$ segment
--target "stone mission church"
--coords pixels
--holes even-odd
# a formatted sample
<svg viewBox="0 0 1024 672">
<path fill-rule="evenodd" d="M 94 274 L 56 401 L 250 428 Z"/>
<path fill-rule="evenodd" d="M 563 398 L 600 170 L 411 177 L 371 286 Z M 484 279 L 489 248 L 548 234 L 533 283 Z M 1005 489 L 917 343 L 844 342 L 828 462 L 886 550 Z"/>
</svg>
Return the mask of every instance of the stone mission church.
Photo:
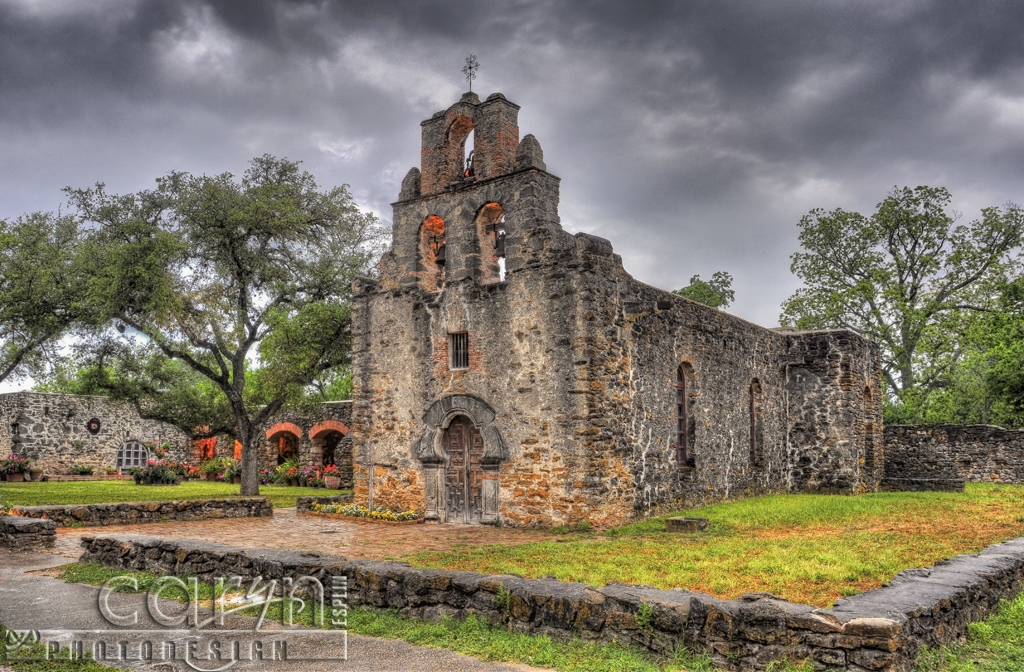
<svg viewBox="0 0 1024 672">
<path fill-rule="evenodd" d="M 541 527 L 582 522 L 603 526 L 733 498 L 775 493 L 809 492 L 856 493 L 876 490 L 883 471 L 879 352 L 876 345 L 847 330 L 805 332 L 770 330 L 634 280 L 608 241 L 585 233 L 569 234 L 559 225 L 559 178 L 548 172 L 539 142 L 531 134 L 519 139 L 518 107 L 499 92 L 485 98 L 467 92 L 460 101 L 422 123 L 422 166 L 408 171 L 393 209 L 393 242 L 381 261 L 380 279 L 356 281 L 353 317 L 353 473 L 356 503 L 424 511 L 428 521 Z M 467 138 L 473 132 L 474 151 L 465 157 Z"/>
</svg>

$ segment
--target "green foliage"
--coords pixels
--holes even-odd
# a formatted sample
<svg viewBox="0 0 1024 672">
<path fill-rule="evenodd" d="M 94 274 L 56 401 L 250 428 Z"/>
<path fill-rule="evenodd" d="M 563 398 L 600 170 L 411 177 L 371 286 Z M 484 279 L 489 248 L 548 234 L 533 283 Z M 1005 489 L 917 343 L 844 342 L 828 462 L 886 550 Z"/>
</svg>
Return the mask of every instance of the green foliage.
<svg viewBox="0 0 1024 672">
<path fill-rule="evenodd" d="M 499 588 L 495 598 L 495 605 L 498 609 L 500 611 L 506 614 L 510 614 L 512 609 L 512 594 L 506 589 L 504 585 L 499 584 Z"/>
<path fill-rule="evenodd" d="M 996 288 L 1015 272 L 1017 264 L 1010 254 L 1020 245 L 1024 231 L 1024 211 L 1014 205 L 984 208 L 980 219 L 965 225 L 955 225 L 956 213 L 947 213 L 952 198 L 944 188 L 894 188 L 869 218 L 855 212 L 813 210 L 799 221 L 802 251 L 793 254 L 791 270 L 806 284 L 783 304 L 780 322 L 806 329 L 851 326 L 881 345 L 883 374 L 889 393 L 908 406 L 904 415 L 915 415 L 931 391 L 948 383 L 951 368 L 962 353 L 960 340 L 978 314 L 993 307 Z"/>
<path fill-rule="evenodd" d="M 733 277 L 728 273 L 720 271 L 714 273 L 710 281 L 701 280 L 699 274 L 692 275 L 689 286 L 671 292 L 685 298 L 719 309 L 726 309 L 735 298 L 735 293 L 731 288 Z"/>
<path fill-rule="evenodd" d="M 89 465 L 74 465 L 71 469 L 71 473 L 78 475 L 92 475 L 94 471 L 94 467 Z"/>
<path fill-rule="evenodd" d="M 35 212 L 12 221 L 0 220 L 0 381 L 28 376 L 45 377 L 61 360 L 55 349 L 57 341 L 89 314 L 82 301 L 86 286 L 79 251 L 82 237 L 74 217 Z"/>
<path fill-rule="evenodd" d="M 1020 627 L 1024 614 L 1024 593 L 1011 601 L 1002 601 L 996 611 L 985 620 L 968 625 L 968 641 L 961 645 L 923 650 L 917 662 L 916 672 L 1024 672 L 1024 631 Z"/>
<path fill-rule="evenodd" d="M 265 155 L 253 160 L 241 181 L 227 173 L 212 177 L 173 173 L 157 180 L 156 189 L 123 196 L 108 195 L 102 183 L 91 189 L 66 190 L 74 207 L 91 228 L 85 247 L 89 305 L 98 325 L 120 325 L 119 332 L 98 330 L 86 347 L 85 368 L 97 388 L 107 390 L 112 398 L 132 401 L 142 416 L 169 422 L 189 432 L 201 431 L 205 436 L 228 432 L 242 444 L 243 467 L 242 494 L 259 492 L 255 446 L 260 427 L 286 404 L 302 401 L 311 387 L 333 369 L 348 365 L 350 338 L 348 301 L 354 276 L 370 271 L 382 248 L 383 231 L 373 216 L 358 211 L 345 186 L 324 191 L 294 162 Z"/>
<path fill-rule="evenodd" d="M 134 485 L 134 481 L 125 479 L 115 481 L 3 483 L 3 495 L 15 507 L 23 506 L 106 503 L 140 501 L 139 488 Z M 195 500 L 230 497 L 239 486 L 227 483 L 200 481 L 186 481 L 179 485 L 155 485 L 146 487 L 145 496 L 146 501 L 183 500 Z M 266 496 L 275 508 L 290 508 L 295 506 L 296 498 L 300 496 L 323 496 L 323 490 L 295 487 L 270 488 L 260 496 Z M 338 490 L 331 494 L 351 494 L 351 490 Z"/>
<path fill-rule="evenodd" d="M 647 602 L 641 602 L 634 616 L 638 629 L 648 632 L 653 630 L 654 614 L 653 606 Z"/>
</svg>

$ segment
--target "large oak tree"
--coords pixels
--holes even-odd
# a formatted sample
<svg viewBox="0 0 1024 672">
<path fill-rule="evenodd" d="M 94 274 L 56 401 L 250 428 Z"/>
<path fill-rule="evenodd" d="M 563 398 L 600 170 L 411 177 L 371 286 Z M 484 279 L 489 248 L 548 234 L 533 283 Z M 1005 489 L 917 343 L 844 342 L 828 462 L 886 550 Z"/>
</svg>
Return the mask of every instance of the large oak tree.
<svg viewBox="0 0 1024 672">
<path fill-rule="evenodd" d="M 134 400 L 145 416 L 188 424 L 217 416 L 218 405 L 230 410 L 233 436 L 242 444 L 242 495 L 258 494 L 257 442 L 265 422 L 326 372 L 349 362 L 349 300 L 353 276 L 366 273 L 381 250 L 382 230 L 375 217 L 358 210 L 345 185 L 321 191 L 313 177 L 292 161 L 265 156 L 252 160 L 241 181 L 227 173 L 211 177 L 174 172 L 157 180 L 156 189 L 121 196 L 108 194 L 102 184 L 90 189 L 67 190 L 72 204 L 90 230 L 84 253 L 91 277 L 87 294 L 98 316 L 118 329 L 103 332 L 90 347 L 97 378 L 114 396 Z M 219 393 L 189 400 L 189 378 L 207 380 Z M 195 417 L 176 417 L 175 400 L 196 413 Z"/>
<path fill-rule="evenodd" d="M 1001 286 L 1016 273 L 1016 252 L 1024 234 L 1024 211 L 1014 205 L 984 208 L 979 219 L 965 225 L 956 223 L 958 214 L 949 210 L 951 196 L 944 188 L 894 188 L 870 216 L 838 209 L 828 212 L 816 208 L 800 220 L 800 240 L 803 250 L 792 255 L 792 271 L 806 284 L 783 304 L 780 322 L 806 329 L 849 326 L 881 344 L 883 374 L 887 387 L 903 404 L 918 400 L 932 389 L 947 384 L 950 367 L 959 359 L 960 339 L 975 317 L 995 308 Z"/>
</svg>

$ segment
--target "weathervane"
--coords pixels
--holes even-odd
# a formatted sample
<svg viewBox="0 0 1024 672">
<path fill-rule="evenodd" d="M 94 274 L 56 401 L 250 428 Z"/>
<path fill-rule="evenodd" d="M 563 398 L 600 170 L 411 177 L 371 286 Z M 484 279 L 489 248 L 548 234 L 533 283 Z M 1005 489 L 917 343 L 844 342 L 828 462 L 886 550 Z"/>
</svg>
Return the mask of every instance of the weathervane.
<svg viewBox="0 0 1024 672">
<path fill-rule="evenodd" d="M 472 82 L 476 77 L 476 71 L 478 70 L 479 66 L 476 56 L 471 54 L 469 58 L 466 59 L 466 64 L 462 71 L 469 83 L 470 88 L 470 92 L 472 92 Z"/>
</svg>

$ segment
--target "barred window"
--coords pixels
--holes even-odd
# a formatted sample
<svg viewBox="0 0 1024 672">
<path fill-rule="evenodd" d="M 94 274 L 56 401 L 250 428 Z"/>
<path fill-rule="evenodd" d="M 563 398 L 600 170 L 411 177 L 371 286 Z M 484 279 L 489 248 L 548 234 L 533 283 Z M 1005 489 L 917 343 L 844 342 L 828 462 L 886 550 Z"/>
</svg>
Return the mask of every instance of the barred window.
<svg viewBox="0 0 1024 672">
<path fill-rule="evenodd" d="M 464 332 L 449 334 L 450 369 L 469 369 L 468 333 Z"/>
<path fill-rule="evenodd" d="M 116 467 L 122 469 L 138 466 L 144 466 L 149 458 L 148 450 L 141 442 L 130 442 L 123 445 L 118 451 L 116 463 Z"/>
</svg>

